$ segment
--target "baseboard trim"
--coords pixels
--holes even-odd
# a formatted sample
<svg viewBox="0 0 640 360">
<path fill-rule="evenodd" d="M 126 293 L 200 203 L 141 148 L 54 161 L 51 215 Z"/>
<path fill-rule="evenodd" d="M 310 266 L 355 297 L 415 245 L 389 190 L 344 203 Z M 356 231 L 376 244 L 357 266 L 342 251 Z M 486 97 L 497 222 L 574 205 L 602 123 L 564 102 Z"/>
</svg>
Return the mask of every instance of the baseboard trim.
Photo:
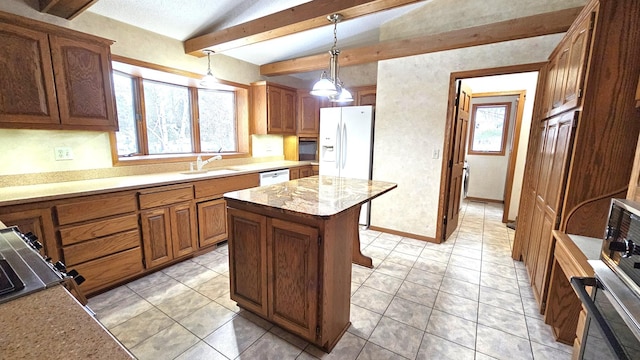
<svg viewBox="0 0 640 360">
<path fill-rule="evenodd" d="M 497 203 L 504 204 L 504 200 L 488 199 L 483 198 L 471 197 L 467 196 L 464 200 L 475 202 L 492 203 Z"/>
<path fill-rule="evenodd" d="M 415 234 L 404 232 L 386 228 L 375 226 L 369 226 L 370 231 L 371 230 L 378 231 L 387 233 L 404 237 L 408 237 L 414 239 L 416 239 L 433 243 L 441 243 L 434 238 Z"/>
</svg>

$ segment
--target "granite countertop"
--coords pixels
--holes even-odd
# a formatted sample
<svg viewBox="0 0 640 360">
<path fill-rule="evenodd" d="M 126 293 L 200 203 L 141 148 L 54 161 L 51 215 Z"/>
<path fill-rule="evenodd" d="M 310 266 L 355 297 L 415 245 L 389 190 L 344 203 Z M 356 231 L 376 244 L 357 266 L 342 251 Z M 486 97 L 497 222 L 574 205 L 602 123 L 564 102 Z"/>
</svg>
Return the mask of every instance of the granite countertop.
<svg viewBox="0 0 640 360">
<path fill-rule="evenodd" d="M 278 161 L 274 162 L 256 163 L 244 165 L 229 166 L 221 168 L 205 168 L 209 172 L 203 173 L 184 174 L 180 172 L 162 173 L 94 179 L 21 186 L 13 186 L 0 188 L 0 206 L 6 206 L 73 197 L 86 195 L 90 195 L 134 189 L 149 186 L 169 185 L 209 179 L 225 177 L 255 172 L 260 172 L 298 166 L 310 165 L 308 161 Z"/>
<path fill-rule="evenodd" d="M 224 195 L 225 199 L 235 200 L 258 205 L 275 208 L 291 213 L 299 213 L 322 217 L 329 217 L 381 195 L 397 187 L 397 184 L 380 181 L 344 178 L 329 176 L 312 176 L 278 184 L 230 192 Z"/>
<path fill-rule="evenodd" d="M 130 359 L 134 357 L 107 331 L 66 291 L 63 286 L 60 285 L 0 304 L 0 359 Z"/>
</svg>

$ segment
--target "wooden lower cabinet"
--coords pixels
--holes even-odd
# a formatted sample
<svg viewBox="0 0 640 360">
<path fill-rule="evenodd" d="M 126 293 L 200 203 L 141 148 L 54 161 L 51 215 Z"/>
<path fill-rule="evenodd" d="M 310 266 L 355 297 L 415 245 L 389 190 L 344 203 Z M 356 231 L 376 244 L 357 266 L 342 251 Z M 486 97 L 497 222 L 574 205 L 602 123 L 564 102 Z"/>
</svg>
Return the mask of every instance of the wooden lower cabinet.
<svg viewBox="0 0 640 360">
<path fill-rule="evenodd" d="M 197 249 L 197 235 L 195 223 L 195 206 L 190 202 L 170 206 L 172 207 L 162 208 L 146 211 L 141 213 L 142 236 L 144 247 L 144 252 L 146 268 L 152 268 L 193 252 Z"/>
<path fill-rule="evenodd" d="M 199 245 L 200 248 L 216 244 L 227 239 L 227 227 L 226 204 L 225 199 L 216 199 L 197 204 L 198 225 Z"/>
<path fill-rule="evenodd" d="M 231 297 L 238 305 L 264 317 L 268 317 L 267 292 L 267 251 L 266 247 L 267 229 L 267 218 L 264 216 L 230 208 L 227 212 L 229 228 L 229 247 L 230 283 Z"/>
<path fill-rule="evenodd" d="M 87 281 L 81 284 L 80 288 L 85 294 L 94 292 L 106 286 L 104 285 L 112 284 L 130 276 L 141 273 L 144 269 L 140 260 L 142 257 L 141 249 L 139 246 L 132 249 L 106 256 L 74 266 L 73 268 L 81 274 Z"/>
<path fill-rule="evenodd" d="M 312 176 L 314 175 L 313 171 L 311 166 L 305 166 L 300 168 L 300 178 L 302 178 Z"/>
<path fill-rule="evenodd" d="M 230 265 L 231 297 L 240 306 L 256 313 L 277 324 L 287 330 L 312 341 L 316 338 L 318 303 L 321 296 L 318 280 L 319 276 L 318 229 L 313 227 L 290 222 L 240 210 L 229 208 L 228 212 L 230 239 L 229 243 Z"/>
<path fill-rule="evenodd" d="M 54 227 L 50 208 L 44 208 L 24 210 L 17 208 L 15 211 L 9 208 L 6 213 L 0 213 L 0 220 L 7 226 L 17 226 L 22 233 L 26 233 L 30 232 L 37 236 L 39 240 L 45 247 L 41 250 L 42 255 L 46 255 L 52 258 L 54 262 L 60 260 L 60 255 L 56 243 Z"/>
<path fill-rule="evenodd" d="M 268 218 L 266 239 L 267 245 L 267 270 L 269 282 L 268 287 L 268 317 L 280 326 L 305 338 L 315 338 L 317 322 L 318 280 L 318 229 L 303 225 L 272 218 Z"/>
</svg>

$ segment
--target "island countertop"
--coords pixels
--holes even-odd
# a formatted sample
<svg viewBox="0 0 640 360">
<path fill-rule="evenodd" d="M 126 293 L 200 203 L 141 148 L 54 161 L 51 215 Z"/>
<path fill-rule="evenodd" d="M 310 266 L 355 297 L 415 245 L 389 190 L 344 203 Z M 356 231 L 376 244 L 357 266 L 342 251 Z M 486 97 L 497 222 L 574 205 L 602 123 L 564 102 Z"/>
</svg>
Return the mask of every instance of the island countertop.
<svg viewBox="0 0 640 360">
<path fill-rule="evenodd" d="M 397 187 L 394 183 L 372 180 L 365 180 L 327 176 L 321 176 L 308 177 L 277 184 L 230 192 L 224 195 L 225 199 L 232 200 L 279 209 L 286 212 L 322 217 L 329 217 L 366 202 Z"/>
</svg>

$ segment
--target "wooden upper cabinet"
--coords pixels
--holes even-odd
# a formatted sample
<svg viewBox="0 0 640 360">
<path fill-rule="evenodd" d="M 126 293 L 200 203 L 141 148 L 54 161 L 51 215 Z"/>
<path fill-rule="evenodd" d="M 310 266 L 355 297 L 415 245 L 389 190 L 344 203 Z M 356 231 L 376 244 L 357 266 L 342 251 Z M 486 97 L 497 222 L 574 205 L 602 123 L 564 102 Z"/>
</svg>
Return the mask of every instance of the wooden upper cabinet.
<svg viewBox="0 0 640 360">
<path fill-rule="evenodd" d="M 593 25 L 595 17 L 595 12 L 591 12 L 588 16 L 584 16 L 572 26 L 564 40 L 559 45 L 551 56 L 546 88 L 545 93 L 547 99 L 543 113 L 548 117 L 556 115 L 560 113 L 571 109 L 580 105 L 581 101 L 588 56 L 591 45 Z"/>
<path fill-rule="evenodd" d="M 110 53 L 107 47 L 63 37 L 51 35 L 50 40 L 51 48 L 61 121 L 63 125 L 84 126 L 99 128 L 106 130 L 117 130 L 118 126 L 115 113 L 114 93 L 112 87 Z"/>
<path fill-rule="evenodd" d="M 298 100 L 297 133 L 300 135 L 304 135 L 319 136 L 320 99 L 317 97 L 312 95 L 307 91 L 298 91 Z"/>
<path fill-rule="evenodd" d="M 353 105 L 358 106 L 362 106 L 369 105 L 376 106 L 376 99 L 377 89 L 376 85 L 372 85 L 358 88 L 354 95 L 354 100 L 355 100 Z"/>
<path fill-rule="evenodd" d="M 63 129 L 94 130 L 106 131 L 118 130 L 112 81 L 110 51 L 111 41 L 82 33 L 10 14 L 0 12 L 0 74 L 0 128 Z"/>
<path fill-rule="evenodd" d="M 56 124 L 60 122 L 56 99 L 48 36 L 44 33 L 0 22 L 0 59 L 0 74 L 0 123 L 25 124 Z"/>
<path fill-rule="evenodd" d="M 295 135 L 296 131 L 296 89 L 261 81 L 251 84 L 251 104 L 250 108 L 251 130 L 251 134 L 280 134 Z"/>
<path fill-rule="evenodd" d="M 571 39 L 570 50 L 566 71 L 563 99 L 563 106 L 570 108 L 578 105 L 581 95 L 586 67 L 587 56 L 590 46 L 595 13 L 592 13 L 591 16 L 584 19 L 579 23 Z"/>
</svg>

